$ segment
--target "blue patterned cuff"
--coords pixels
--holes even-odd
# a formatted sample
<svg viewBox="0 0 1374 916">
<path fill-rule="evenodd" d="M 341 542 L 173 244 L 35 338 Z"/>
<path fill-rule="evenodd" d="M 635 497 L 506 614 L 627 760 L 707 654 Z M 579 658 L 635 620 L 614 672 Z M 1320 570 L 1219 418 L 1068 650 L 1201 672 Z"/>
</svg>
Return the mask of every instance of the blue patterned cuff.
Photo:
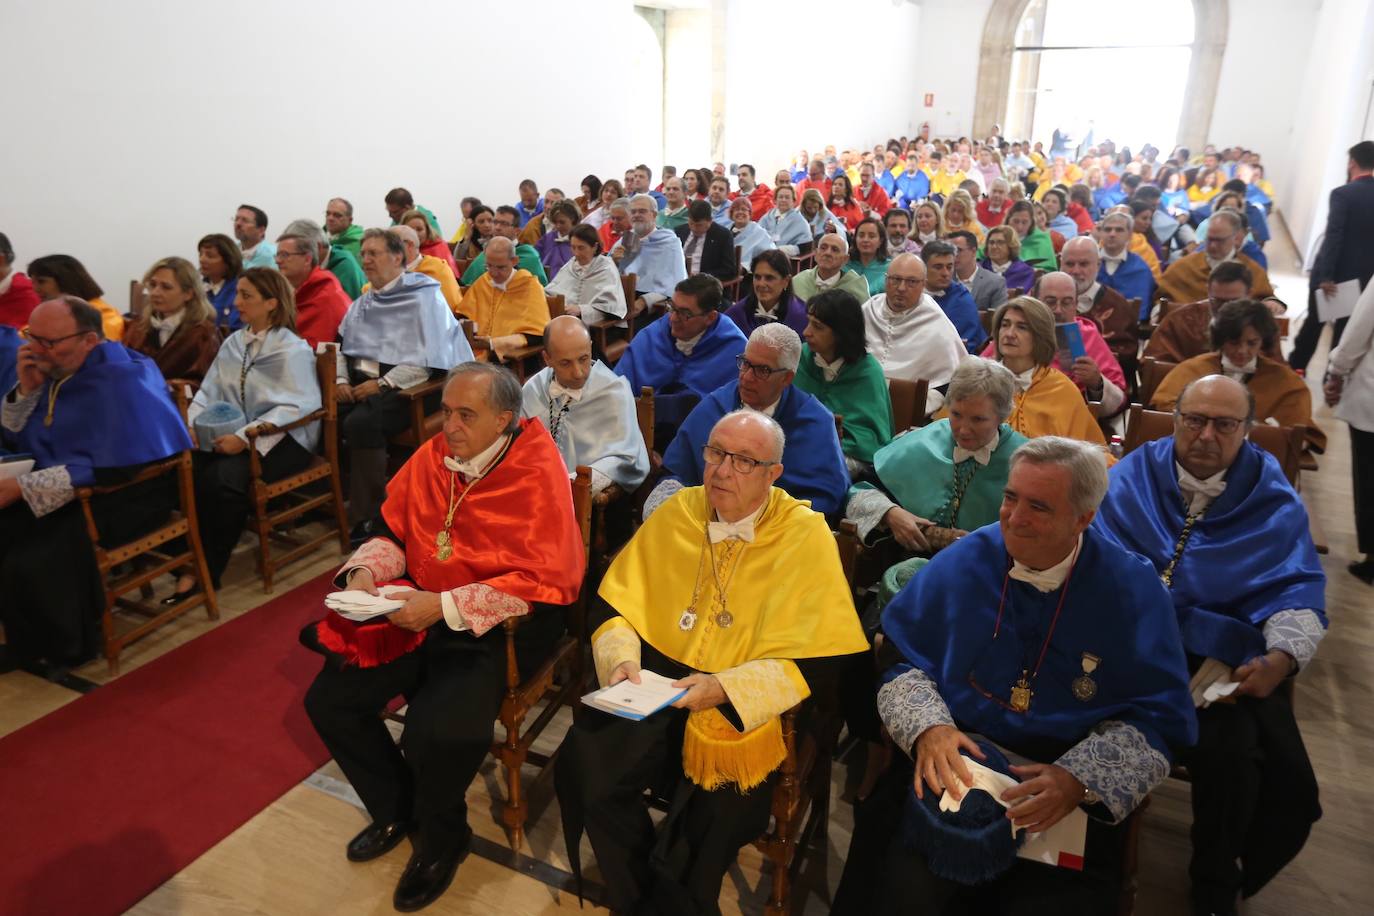
<svg viewBox="0 0 1374 916">
<path fill-rule="evenodd" d="M 1281 610 L 1267 619 L 1263 629 L 1267 650 L 1281 650 L 1294 658 L 1300 669 L 1306 666 L 1315 654 L 1318 646 L 1325 634 L 1325 628 L 1316 612 L 1310 609 Z"/>
<path fill-rule="evenodd" d="M 643 520 L 647 520 L 660 506 L 684 487 L 680 480 L 673 478 L 664 478 L 651 492 L 646 500 L 643 512 Z"/>
<path fill-rule="evenodd" d="M 1098 724 L 1089 735 L 1065 752 L 1055 763 L 1073 776 L 1096 796 L 1109 813 L 1112 823 L 1121 823 L 1170 772 L 1170 764 L 1166 757 L 1148 743 L 1143 733 L 1134 726 L 1118 721 L 1109 720 Z"/>
<path fill-rule="evenodd" d="M 918 736 L 935 725 L 954 725 L 954 721 L 934 682 L 922 670 L 911 668 L 879 689 L 877 704 L 880 717 L 895 744 L 910 757 Z"/>
</svg>

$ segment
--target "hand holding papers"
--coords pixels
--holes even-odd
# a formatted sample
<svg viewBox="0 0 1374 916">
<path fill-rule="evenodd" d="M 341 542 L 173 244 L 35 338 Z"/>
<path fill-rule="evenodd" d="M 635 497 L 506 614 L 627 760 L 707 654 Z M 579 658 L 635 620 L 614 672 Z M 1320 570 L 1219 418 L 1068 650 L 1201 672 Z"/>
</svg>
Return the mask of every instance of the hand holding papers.
<svg viewBox="0 0 1374 916">
<path fill-rule="evenodd" d="M 1351 316 L 1361 295 L 1360 282 L 1357 278 L 1335 284 L 1335 291 L 1330 293 L 1323 289 L 1317 294 L 1318 315 L 1323 322 L 1329 322 Z"/>
<path fill-rule="evenodd" d="M 325 599 L 325 606 L 351 621 L 363 622 L 378 616 L 388 614 L 404 606 L 406 600 L 396 596 L 413 591 L 413 586 L 406 584 L 383 585 L 378 589 L 379 595 L 374 595 L 362 590 L 349 590 L 330 593 Z"/>
<path fill-rule="evenodd" d="M 1231 667 L 1216 659 L 1206 658 L 1192 678 L 1190 684 L 1190 690 L 1196 707 L 1202 708 L 1231 696 L 1240 684 L 1234 679 Z"/>
<path fill-rule="evenodd" d="M 583 703 L 611 714 L 638 721 L 670 705 L 686 694 L 686 688 L 673 686 L 673 680 L 648 670 L 640 670 L 638 685 L 628 678 L 617 683 L 585 695 L 582 699 Z"/>
</svg>

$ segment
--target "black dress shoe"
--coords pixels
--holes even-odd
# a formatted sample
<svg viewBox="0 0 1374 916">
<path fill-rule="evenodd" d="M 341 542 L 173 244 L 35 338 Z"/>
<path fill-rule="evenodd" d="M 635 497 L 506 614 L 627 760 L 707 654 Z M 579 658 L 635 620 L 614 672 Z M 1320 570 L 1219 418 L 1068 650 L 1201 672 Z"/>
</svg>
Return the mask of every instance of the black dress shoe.
<svg viewBox="0 0 1374 916">
<path fill-rule="evenodd" d="M 424 908 L 440 898 L 451 884 L 458 867 L 470 852 L 472 834 L 470 828 L 460 845 L 450 853 L 433 858 L 418 852 L 413 854 L 402 875 L 393 896 L 393 907 L 400 912 L 413 912 Z"/>
<path fill-rule="evenodd" d="M 1362 561 L 1349 564 L 1347 568 L 1349 572 L 1367 584 L 1374 585 L 1374 559 L 1368 558 Z"/>
<path fill-rule="evenodd" d="M 384 855 L 400 843 L 408 834 L 409 824 L 404 822 L 395 822 L 388 824 L 373 823 L 363 830 L 348 843 L 346 855 L 349 860 L 355 862 L 366 862 Z"/>
<path fill-rule="evenodd" d="M 184 591 L 177 591 L 160 601 L 161 606 L 170 607 L 175 605 L 195 594 L 200 591 L 200 586 L 197 584 Z"/>
</svg>

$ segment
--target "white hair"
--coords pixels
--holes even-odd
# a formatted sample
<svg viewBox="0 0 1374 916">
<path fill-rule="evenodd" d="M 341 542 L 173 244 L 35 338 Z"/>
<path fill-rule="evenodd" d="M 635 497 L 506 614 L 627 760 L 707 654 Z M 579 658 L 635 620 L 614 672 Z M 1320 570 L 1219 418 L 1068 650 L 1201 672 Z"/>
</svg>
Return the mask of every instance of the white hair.
<svg viewBox="0 0 1374 916">
<path fill-rule="evenodd" d="M 795 372 L 799 366 L 801 351 L 801 341 L 796 332 L 785 324 L 771 322 L 758 326 L 748 338 L 749 343 L 758 343 L 778 351 L 780 368 Z"/>
<path fill-rule="evenodd" d="M 612 202 L 608 209 L 609 210 L 629 210 L 630 198 L 626 197 L 621 197 Z"/>
<path fill-rule="evenodd" d="M 721 417 L 712 428 L 712 433 L 726 422 L 741 418 L 746 418 L 756 422 L 763 422 L 771 433 L 774 447 L 772 461 L 781 461 L 783 457 L 786 443 L 786 437 L 784 431 L 777 421 L 765 414 L 748 408 L 742 408 L 730 412 Z"/>
<path fill-rule="evenodd" d="M 1120 211 L 1111 211 L 1102 217 L 1098 223 L 1099 227 L 1106 225 L 1109 220 L 1118 219 L 1124 220 L 1127 232 L 1129 233 L 1133 231 L 1134 225 L 1133 217 L 1128 213 Z"/>
<path fill-rule="evenodd" d="M 1105 451 L 1101 447 L 1083 441 L 1057 436 L 1042 436 L 1028 440 L 1012 456 L 1010 464 L 1013 468 L 1022 460 L 1037 465 L 1052 465 L 1064 468 L 1070 475 L 1069 499 L 1074 511 L 1080 515 L 1096 510 L 1107 492 L 1109 484 Z"/>
</svg>

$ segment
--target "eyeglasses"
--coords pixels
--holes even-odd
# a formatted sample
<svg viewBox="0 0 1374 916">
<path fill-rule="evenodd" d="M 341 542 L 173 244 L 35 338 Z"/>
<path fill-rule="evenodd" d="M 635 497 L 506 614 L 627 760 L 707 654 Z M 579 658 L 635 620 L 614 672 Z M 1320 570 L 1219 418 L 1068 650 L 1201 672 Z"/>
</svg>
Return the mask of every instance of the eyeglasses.
<svg viewBox="0 0 1374 916">
<path fill-rule="evenodd" d="M 1210 423 L 1219 435 L 1228 435 L 1234 433 L 1246 420 L 1229 417 L 1211 417 L 1204 415 L 1192 413 L 1183 413 L 1180 417 L 1185 427 L 1191 431 L 1201 433 Z"/>
<path fill-rule="evenodd" d="M 720 465 L 729 457 L 733 471 L 742 474 L 750 474 L 759 468 L 777 464 L 777 462 L 760 460 L 741 454 L 729 452 L 714 446 L 706 445 L 703 449 L 703 460 L 710 465 Z"/>
<path fill-rule="evenodd" d="M 20 331 L 21 337 L 46 349 L 53 349 L 58 344 L 66 340 L 83 336 L 92 331 L 81 331 L 55 338 L 47 338 L 34 334 L 29 328 L 25 328 Z"/>
<path fill-rule="evenodd" d="M 924 278 L 914 278 L 889 275 L 886 279 L 886 285 L 889 287 L 898 287 L 909 286 L 914 288 L 922 285 L 926 282 Z"/>
<path fill-rule="evenodd" d="M 789 371 L 785 369 L 753 364 L 745 356 L 741 355 L 736 358 L 736 363 L 738 371 L 742 374 L 747 372 L 751 372 L 758 378 L 765 381 L 775 373 Z"/>
<path fill-rule="evenodd" d="M 675 318 L 681 321 L 686 321 L 703 317 L 708 313 L 698 313 L 690 309 L 673 307 L 668 310 L 671 318 Z"/>
<path fill-rule="evenodd" d="M 279 248 L 278 249 L 274 257 L 278 260 L 286 257 L 297 256 L 307 256 L 307 252 L 301 251 L 302 252 L 289 251 Z"/>
</svg>

